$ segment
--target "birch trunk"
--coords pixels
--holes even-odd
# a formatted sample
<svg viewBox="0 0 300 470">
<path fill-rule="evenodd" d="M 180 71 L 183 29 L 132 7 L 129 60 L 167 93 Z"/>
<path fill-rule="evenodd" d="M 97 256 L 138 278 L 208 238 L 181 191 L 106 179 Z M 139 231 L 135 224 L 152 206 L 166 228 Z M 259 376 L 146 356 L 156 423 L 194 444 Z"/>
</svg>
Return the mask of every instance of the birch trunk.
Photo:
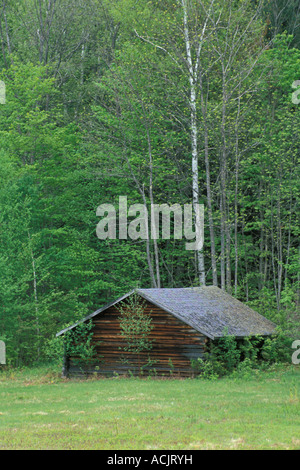
<svg viewBox="0 0 300 470">
<path fill-rule="evenodd" d="M 196 88 L 201 46 L 201 38 L 200 41 L 195 66 L 193 65 L 189 33 L 187 9 L 187 0 L 182 0 L 181 3 L 183 10 L 184 31 L 184 35 L 188 67 L 190 88 L 189 100 L 190 116 L 191 147 L 192 151 L 192 197 L 195 216 L 195 225 L 200 227 L 200 223 L 198 211 L 196 209 L 198 202 L 199 204 L 198 157 L 198 142 L 197 119 Z M 199 285 L 205 285 L 205 268 L 203 251 L 197 250 L 196 256 L 197 262 L 197 268 L 199 279 Z"/>
</svg>

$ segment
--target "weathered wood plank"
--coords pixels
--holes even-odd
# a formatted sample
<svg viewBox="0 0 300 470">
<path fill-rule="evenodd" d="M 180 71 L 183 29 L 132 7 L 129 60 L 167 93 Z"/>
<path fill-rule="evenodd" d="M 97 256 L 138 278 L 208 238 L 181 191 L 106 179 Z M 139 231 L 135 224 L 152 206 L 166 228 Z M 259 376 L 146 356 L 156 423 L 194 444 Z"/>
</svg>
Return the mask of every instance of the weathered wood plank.
<svg viewBox="0 0 300 470">
<path fill-rule="evenodd" d="M 125 342 L 122 336 L 119 320 L 120 313 L 115 305 L 93 318 L 93 341 L 99 360 L 87 367 L 88 373 L 111 374 L 115 373 L 123 374 L 131 370 L 134 375 L 138 373 L 139 365 L 144 364 L 150 358 L 154 362 L 144 370 L 160 375 L 165 374 L 172 374 L 184 376 L 191 376 L 194 372 L 190 360 L 202 357 L 206 349 L 206 337 L 173 316 L 148 302 L 146 302 L 145 314 L 151 315 L 153 328 L 150 334 L 150 338 L 153 342 L 150 352 L 144 352 L 139 355 L 124 351 Z M 76 363 L 76 358 L 69 358 L 69 373 L 80 374 L 80 369 Z"/>
</svg>

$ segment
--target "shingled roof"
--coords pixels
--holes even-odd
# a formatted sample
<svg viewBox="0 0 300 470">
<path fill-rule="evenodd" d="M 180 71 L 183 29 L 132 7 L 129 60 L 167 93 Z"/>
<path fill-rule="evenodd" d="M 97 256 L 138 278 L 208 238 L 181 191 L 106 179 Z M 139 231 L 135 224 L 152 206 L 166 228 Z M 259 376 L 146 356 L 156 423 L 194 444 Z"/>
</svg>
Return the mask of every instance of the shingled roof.
<svg viewBox="0 0 300 470">
<path fill-rule="evenodd" d="M 243 337 L 253 335 L 269 335 L 275 332 L 276 325 L 272 322 L 241 302 L 217 287 L 213 286 L 202 286 L 204 287 L 180 288 L 168 288 L 138 289 L 134 290 L 145 299 L 164 310 L 206 336 L 212 339 L 224 336 L 225 333 L 237 337 Z M 108 308 L 125 299 L 135 291 L 132 291 L 94 312 L 75 324 L 59 332 L 56 336 L 58 336 L 73 328 L 83 321 L 86 321 L 103 312 Z"/>
</svg>

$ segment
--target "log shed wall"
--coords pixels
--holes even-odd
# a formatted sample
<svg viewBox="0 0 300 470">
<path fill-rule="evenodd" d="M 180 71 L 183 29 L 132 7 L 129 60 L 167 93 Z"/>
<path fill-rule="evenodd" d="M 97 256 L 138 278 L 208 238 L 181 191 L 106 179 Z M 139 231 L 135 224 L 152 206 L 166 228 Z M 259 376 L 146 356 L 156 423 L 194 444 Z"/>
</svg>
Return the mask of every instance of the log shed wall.
<svg viewBox="0 0 300 470">
<path fill-rule="evenodd" d="M 139 375 L 139 365 L 143 366 L 144 374 L 161 375 L 192 376 L 195 371 L 191 364 L 191 360 L 202 357 L 206 349 L 208 338 L 167 312 L 146 300 L 145 314 L 151 315 L 153 328 L 150 334 L 150 339 L 152 343 L 151 351 L 141 353 L 139 358 L 137 354 L 124 351 L 126 343 L 121 334 L 121 330 L 119 321 L 120 313 L 116 304 L 110 307 L 93 318 L 93 342 L 97 355 L 92 364 L 86 368 L 85 373 L 97 373 L 101 375 L 128 374 Z M 76 375 L 82 372 L 72 357 L 67 359 L 67 375 Z"/>
</svg>

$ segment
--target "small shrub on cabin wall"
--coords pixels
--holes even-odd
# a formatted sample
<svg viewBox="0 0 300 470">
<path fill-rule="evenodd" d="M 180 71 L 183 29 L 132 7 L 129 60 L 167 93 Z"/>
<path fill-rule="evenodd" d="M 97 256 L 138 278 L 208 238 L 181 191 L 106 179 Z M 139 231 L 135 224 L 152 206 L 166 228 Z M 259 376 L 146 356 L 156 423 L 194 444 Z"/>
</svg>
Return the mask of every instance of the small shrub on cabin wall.
<svg viewBox="0 0 300 470">
<path fill-rule="evenodd" d="M 96 351 L 95 346 L 96 345 L 92 344 L 93 333 L 92 331 L 93 325 L 92 321 L 81 323 L 71 330 L 67 331 L 64 336 L 65 351 L 67 356 L 71 357 L 74 364 L 78 366 L 82 371 L 87 372 L 88 369 L 93 363 L 96 358 Z"/>
<path fill-rule="evenodd" d="M 152 348 L 153 340 L 151 340 L 150 335 L 153 328 L 151 315 L 145 313 L 145 303 L 143 299 L 135 293 L 126 300 L 126 302 L 122 302 L 118 308 L 120 315 L 119 320 L 120 322 L 121 334 L 126 344 L 122 349 L 126 352 L 137 355 L 139 372 L 141 374 L 144 367 L 146 367 L 151 360 L 148 354 L 147 364 L 141 365 L 141 354 L 150 351 Z"/>
</svg>

